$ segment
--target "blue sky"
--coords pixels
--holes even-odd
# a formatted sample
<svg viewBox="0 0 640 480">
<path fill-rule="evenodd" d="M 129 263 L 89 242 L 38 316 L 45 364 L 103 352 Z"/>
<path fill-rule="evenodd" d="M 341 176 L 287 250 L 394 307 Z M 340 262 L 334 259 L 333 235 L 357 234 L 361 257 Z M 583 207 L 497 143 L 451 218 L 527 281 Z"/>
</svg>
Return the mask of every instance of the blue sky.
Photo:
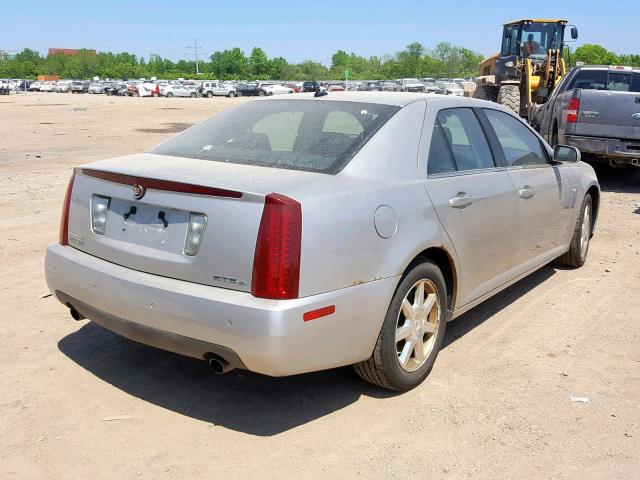
<svg viewBox="0 0 640 480">
<path fill-rule="evenodd" d="M 211 1 L 117 0 L 102 2 L 66 0 L 11 2 L 4 0 L 0 20 L 0 50 L 16 51 L 28 46 L 45 53 L 48 47 L 71 48 L 93 48 L 100 51 L 130 51 L 146 58 L 153 53 L 176 60 L 185 58 L 195 36 L 207 57 L 214 51 L 239 46 L 248 54 L 253 46 L 262 46 L 269 56 L 282 56 L 293 63 L 307 59 L 330 63 L 331 56 L 338 48 L 367 56 L 392 54 L 414 40 L 431 47 L 441 41 L 447 41 L 486 54 L 499 50 L 502 23 L 519 17 L 565 18 L 580 28 L 579 43 L 598 43 L 618 53 L 640 53 L 640 0 L 619 0 L 615 2 L 565 0 L 552 7 L 537 7 L 538 2 L 485 0 L 469 2 L 396 0 L 380 2 L 355 0 L 307 2 L 314 7 L 305 7 L 301 1 Z"/>
</svg>

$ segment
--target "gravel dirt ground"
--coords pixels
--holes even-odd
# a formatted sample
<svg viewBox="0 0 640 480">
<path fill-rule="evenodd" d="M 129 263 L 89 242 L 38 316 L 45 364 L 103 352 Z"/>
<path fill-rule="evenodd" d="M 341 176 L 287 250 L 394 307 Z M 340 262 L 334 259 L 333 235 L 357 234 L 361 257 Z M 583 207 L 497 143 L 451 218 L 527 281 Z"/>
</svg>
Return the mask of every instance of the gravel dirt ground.
<svg viewBox="0 0 640 480">
<path fill-rule="evenodd" d="M 142 151 L 184 128 L 245 99 L 161 99 L 37 93 L 0 97 L 0 290 L 0 479 L 255 478 L 540 478 L 581 479 L 640 478 L 640 171 L 599 169 L 603 190 L 599 222 L 586 266 L 576 271 L 546 267 L 448 325 L 444 347 L 427 382 L 402 396 L 382 391 L 361 382 L 349 368 L 279 379 L 238 371 L 215 377 L 202 363 L 128 341 L 85 321 L 74 322 L 65 308 L 47 294 L 43 270 L 45 247 L 57 240 L 60 209 L 72 167 L 87 161 Z M 573 402 L 569 397 L 589 397 L 590 403 Z"/>
</svg>

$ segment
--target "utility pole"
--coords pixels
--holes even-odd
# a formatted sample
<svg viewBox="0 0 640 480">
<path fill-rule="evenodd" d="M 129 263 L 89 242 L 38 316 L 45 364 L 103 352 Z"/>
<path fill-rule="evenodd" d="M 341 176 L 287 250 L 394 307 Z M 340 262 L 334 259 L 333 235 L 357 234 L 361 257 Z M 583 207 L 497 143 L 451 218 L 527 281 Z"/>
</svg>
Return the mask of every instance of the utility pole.
<svg viewBox="0 0 640 480">
<path fill-rule="evenodd" d="M 196 74 L 198 75 L 200 74 L 199 69 L 199 61 L 198 59 L 199 55 L 203 55 L 199 52 L 202 48 L 203 47 L 197 45 L 197 39 L 194 38 L 194 42 L 193 46 L 190 46 L 186 47 L 190 50 L 193 50 L 193 53 L 195 61 L 196 67 Z"/>
</svg>

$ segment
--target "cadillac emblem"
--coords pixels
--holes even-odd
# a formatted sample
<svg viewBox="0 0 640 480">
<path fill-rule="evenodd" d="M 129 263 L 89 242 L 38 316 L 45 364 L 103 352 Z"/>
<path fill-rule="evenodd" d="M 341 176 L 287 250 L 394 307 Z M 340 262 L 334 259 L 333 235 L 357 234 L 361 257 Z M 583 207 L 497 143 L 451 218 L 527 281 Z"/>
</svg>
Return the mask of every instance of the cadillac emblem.
<svg viewBox="0 0 640 480">
<path fill-rule="evenodd" d="M 145 194 L 146 190 L 144 186 L 139 184 L 135 184 L 133 187 L 133 194 L 134 198 L 138 200 L 142 198 Z"/>
</svg>

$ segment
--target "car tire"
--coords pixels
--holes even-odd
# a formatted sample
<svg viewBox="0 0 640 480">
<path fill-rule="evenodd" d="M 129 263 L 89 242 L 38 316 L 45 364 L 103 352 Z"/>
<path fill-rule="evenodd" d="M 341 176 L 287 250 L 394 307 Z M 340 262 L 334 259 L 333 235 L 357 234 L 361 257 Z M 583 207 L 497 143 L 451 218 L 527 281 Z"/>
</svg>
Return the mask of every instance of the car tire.
<svg viewBox="0 0 640 480">
<path fill-rule="evenodd" d="M 230 93 L 229 91 L 228 97 L 230 98 L 234 98 L 236 95 L 236 93 L 232 91 Z"/>
<path fill-rule="evenodd" d="M 564 254 L 556 259 L 556 264 L 560 266 L 572 268 L 579 268 L 583 266 L 586 261 L 593 229 L 593 201 L 591 195 L 587 193 L 582 203 L 581 208 L 573 233 L 569 250 Z"/>
<path fill-rule="evenodd" d="M 519 85 L 502 85 L 498 91 L 497 102 L 513 111 L 516 115 L 520 115 L 520 89 Z"/>
<path fill-rule="evenodd" d="M 265 96 L 265 92 L 263 91 L 259 91 L 258 94 L 258 96 L 262 96 L 261 97 Z"/>
<path fill-rule="evenodd" d="M 190 98 L 196 98 L 196 94 L 197 93 L 193 92 L 190 94 Z"/>
<path fill-rule="evenodd" d="M 171 92 L 168 92 L 165 96 L 168 98 L 171 98 L 175 95 Z"/>
<path fill-rule="evenodd" d="M 213 97 L 213 93 L 210 91 L 209 90 L 206 94 L 207 99 L 208 98 L 212 98 Z"/>
<path fill-rule="evenodd" d="M 416 264 L 402 279 L 392 299 L 376 343 L 372 356 L 367 360 L 354 365 L 355 372 L 364 380 L 383 388 L 401 392 L 410 390 L 421 384 L 431 371 L 444 338 L 447 316 L 447 297 L 446 284 L 441 270 L 432 262 L 425 260 Z M 423 297 L 419 296 L 422 287 Z M 421 351 L 414 347 L 421 346 Z M 418 298 L 424 298 L 423 303 Z"/>
</svg>

